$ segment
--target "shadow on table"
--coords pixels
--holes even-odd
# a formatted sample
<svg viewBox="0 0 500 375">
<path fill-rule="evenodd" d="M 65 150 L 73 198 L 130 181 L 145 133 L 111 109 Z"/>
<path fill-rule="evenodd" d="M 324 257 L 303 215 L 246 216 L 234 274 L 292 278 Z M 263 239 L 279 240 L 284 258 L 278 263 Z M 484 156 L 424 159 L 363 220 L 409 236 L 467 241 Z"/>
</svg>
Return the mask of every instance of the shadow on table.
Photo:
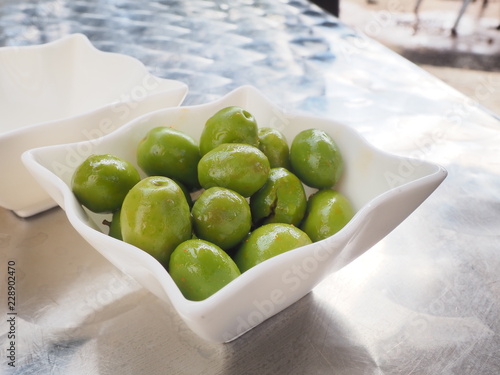
<svg viewBox="0 0 500 375">
<path fill-rule="evenodd" d="M 367 348 L 359 344 L 359 338 L 353 336 L 354 331 L 347 320 L 330 307 L 324 306 L 320 300 L 312 292 L 282 312 L 274 316 L 233 342 L 226 344 L 222 351 L 227 360 L 220 374 L 263 374 L 280 373 L 295 374 L 322 373 L 349 374 L 366 374 L 376 366 Z"/>
</svg>

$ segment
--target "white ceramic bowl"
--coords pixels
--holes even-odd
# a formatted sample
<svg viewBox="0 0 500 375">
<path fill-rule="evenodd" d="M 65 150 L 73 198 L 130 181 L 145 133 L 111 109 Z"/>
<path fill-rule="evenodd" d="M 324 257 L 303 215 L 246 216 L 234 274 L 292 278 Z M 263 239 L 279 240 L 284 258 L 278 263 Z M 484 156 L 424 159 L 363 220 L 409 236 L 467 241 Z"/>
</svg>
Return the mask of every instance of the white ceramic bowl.
<svg viewBox="0 0 500 375">
<path fill-rule="evenodd" d="M 230 341 L 296 301 L 312 290 L 326 275 L 340 269 L 367 250 L 392 230 L 428 197 L 448 174 L 442 167 L 426 162 L 392 156 L 373 148 L 353 129 L 328 119 L 285 113 L 270 103 L 253 87 L 243 86 L 213 103 L 160 110 L 132 121 L 118 130 L 94 143 L 88 142 L 48 147 L 28 151 L 23 154 L 23 161 L 38 180 L 65 211 L 70 222 L 85 239 L 118 268 L 135 279 L 162 300 L 169 300 L 189 327 L 204 339 L 219 342 Z M 185 299 L 165 269 L 152 257 L 135 247 L 110 237 L 101 224 L 102 215 L 90 214 L 79 205 L 70 189 L 70 181 L 77 161 L 83 161 L 90 153 L 111 153 L 135 163 L 136 145 L 149 129 L 164 124 L 183 131 L 198 140 L 206 119 L 220 109 L 230 105 L 237 105 L 246 109 L 255 116 L 260 126 L 272 126 L 281 130 L 290 142 L 299 131 L 313 127 L 325 130 L 336 140 L 345 160 L 345 171 L 337 186 L 352 202 L 356 211 L 354 218 L 338 233 L 322 241 L 281 254 L 254 267 L 205 300 L 196 302 Z"/>
<path fill-rule="evenodd" d="M 132 119 L 160 108 L 179 105 L 187 93 L 187 85 L 177 81 L 158 78 L 150 74 L 142 63 L 131 57 L 120 54 L 98 51 L 83 34 L 73 34 L 51 43 L 32 46 L 0 48 L 0 175 L 2 179 L 0 186 L 0 206 L 12 210 L 21 217 L 27 217 L 57 205 L 25 169 L 20 159 L 22 152 L 35 147 L 93 139 L 111 132 Z"/>
</svg>

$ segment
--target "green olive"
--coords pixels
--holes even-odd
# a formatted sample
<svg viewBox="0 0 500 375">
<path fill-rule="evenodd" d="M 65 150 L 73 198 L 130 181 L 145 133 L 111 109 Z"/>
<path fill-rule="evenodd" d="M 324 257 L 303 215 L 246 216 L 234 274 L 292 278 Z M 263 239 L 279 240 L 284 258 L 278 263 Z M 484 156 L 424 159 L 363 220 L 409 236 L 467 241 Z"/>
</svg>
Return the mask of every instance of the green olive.
<svg viewBox="0 0 500 375">
<path fill-rule="evenodd" d="M 73 193 L 79 202 L 90 210 L 96 213 L 110 213 L 119 209 L 126 195 L 131 188 L 140 181 L 140 175 L 134 166 L 129 162 L 113 155 L 105 154 L 99 155 L 91 155 L 75 169 L 71 184 Z"/>
<path fill-rule="evenodd" d="M 197 175 L 197 165 L 201 157 L 198 145 L 190 136 L 178 130 L 164 126 L 151 129 L 139 143 L 137 149 L 137 162 L 140 168 L 149 176 L 164 176 L 180 182 L 190 191 L 198 190 L 200 187 Z"/>
<path fill-rule="evenodd" d="M 249 197 L 264 185 L 268 177 L 270 170 L 269 162 L 266 156 L 256 147 L 245 144 L 227 143 L 218 146 L 203 156 L 198 165 L 198 176 L 201 186 L 206 189 L 216 186 L 223 187 L 233 190 L 245 197 Z"/>
<path fill-rule="evenodd" d="M 247 235 L 251 228 L 251 215 L 249 205 L 245 198 L 232 190 L 220 187 L 213 187 L 206 190 L 201 194 L 193 205 L 192 212 L 194 232 L 198 238 L 206 240 L 215 244 L 224 250 L 228 250 L 236 245 Z"/>
<path fill-rule="evenodd" d="M 204 300 L 219 290 L 240 275 L 240 271 L 230 256 L 217 246 L 207 241 L 196 239 L 192 239 L 184 242 L 177 246 L 170 257 L 169 266 L 169 273 L 176 284 L 186 299 L 196 301 Z"/>
<path fill-rule="evenodd" d="M 256 228 L 241 245 L 234 256 L 235 262 L 242 273 L 262 262 L 275 256 L 286 252 L 296 248 L 311 244 L 312 242 L 308 235 L 293 225 L 280 223 L 272 223 Z"/>
<path fill-rule="evenodd" d="M 301 221 L 305 212 L 307 203 L 307 199 L 304 188 L 300 180 L 293 174 L 284 168 L 272 168 L 267 181 L 264 186 L 251 196 L 250 200 L 250 204 L 253 221 L 255 225 L 259 225 L 271 223 L 285 223 L 297 226 Z"/>
<path fill-rule="evenodd" d="M 290 149 L 290 159 L 293 170 L 299 179 L 307 185 L 311 187 L 320 189 L 333 187 L 339 179 L 343 170 L 343 162 L 341 154 L 336 144 L 330 136 L 324 131 L 317 129 L 307 129 L 296 135 L 292 142 Z"/>
<path fill-rule="evenodd" d="M 200 137 L 200 149 L 202 156 L 217 146 L 224 143 L 239 143 L 248 144 L 254 146 L 258 146 L 259 141 L 258 136 L 258 127 L 255 119 L 249 112 L 238 106 L 230 106 L 220 110 L 207 120 Z"/>
<path fill-rule="evenodd" d="M 317 192 L 309 198 L 306 213 L 303 221 L 300 226 L 303 231 L 307 233 L 314 242 L 324 239 L 336 233 L 346 225 L 351 220 L 354 215 L 354 210 L 349 200 L 340 192 L 329 189 L 325 189 Z"/>
<path fill-rule="evenodd" d="M 192 226 L 189 206 L 182 190 L 173 180 L 163 176 L 151 176 L 142 180 L 131 189 L 125 198 L 121 209 L 120 222 L 123 240 L 147 252 L 164 265 L 167 265 L 171 252 L 182 242 L 192 237 Z"/>
<path fill-rule="evenodd" d="M 259 140 L 259 148 L 267 157 L 270 163 L 271 168 L 283 167 L 291 171 L 291 166 L 289 158 L 289 147 L 286 138 L 282 132 L 277 129 L 268 127 L 263 127 L 258 130 Z"/>
</svg>

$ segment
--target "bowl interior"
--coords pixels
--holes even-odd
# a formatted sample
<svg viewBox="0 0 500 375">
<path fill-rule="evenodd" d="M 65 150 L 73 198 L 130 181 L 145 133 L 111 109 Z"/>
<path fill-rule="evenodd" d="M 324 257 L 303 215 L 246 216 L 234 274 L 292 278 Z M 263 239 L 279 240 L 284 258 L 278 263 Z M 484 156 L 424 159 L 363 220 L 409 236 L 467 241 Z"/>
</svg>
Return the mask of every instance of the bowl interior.
<svg viewBox="0 0 500 375">
<path fill-rule="evenodd" d="M 83 34 L 74 34 L 59 40 L 42 45 L 15 47 L 5 47 L 0 49 L 0 103 L 1 133 L 28 125 L 52 121 L 84 113 L 108 104 L 126 100 L 128 96 L 133 95 L 135 87 L 142 86 L 143 90 L 156 85 L 151 76 L 147 77 L 142 63 L 128 56 L 100 51 L 93 47 L 89 40 Z"/>
</svg>

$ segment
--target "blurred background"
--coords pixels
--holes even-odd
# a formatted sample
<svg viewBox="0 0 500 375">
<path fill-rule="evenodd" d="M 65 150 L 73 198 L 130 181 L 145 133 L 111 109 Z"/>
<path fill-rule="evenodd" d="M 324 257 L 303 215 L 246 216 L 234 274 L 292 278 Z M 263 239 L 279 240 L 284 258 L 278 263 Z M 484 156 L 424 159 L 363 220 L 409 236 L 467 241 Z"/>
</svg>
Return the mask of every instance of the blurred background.
<svg viewBox="0 0 500 375">
<path fill-rule="evenodd" d="M 378 41 L 419 66 L 477 102 L 500 117 L 500 0 L 472 0 L 464 6 L 464 0 L 340 0 L 339 4 L 333 0 L 317 0 L 317 4 L 334 14 L 338 11 L 340 20 L 356 30 Z"/>
</svg>

